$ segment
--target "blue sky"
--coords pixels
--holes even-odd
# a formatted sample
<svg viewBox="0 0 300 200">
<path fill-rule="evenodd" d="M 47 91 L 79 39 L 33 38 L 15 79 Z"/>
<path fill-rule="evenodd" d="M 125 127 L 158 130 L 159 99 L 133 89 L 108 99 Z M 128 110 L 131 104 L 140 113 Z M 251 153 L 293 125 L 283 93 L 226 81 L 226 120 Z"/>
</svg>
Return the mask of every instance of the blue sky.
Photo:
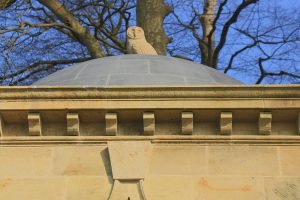
<svg viewBox="0 0 300 200">
<path fill-rule="evenodd" d="M 292 7 L 299 7 L 300 5 L 300 0 L 275 0 L 275 1 L 277 4 L 287 8 Z M 270 2 L 272 2 L 271 0 Z"/>
<path fill-rule="evenodd" d="M 68 39 L 66 36 L 59 34 L 53 30 L 49 30 L 47 33 L 36 38 L 34 49 L 32 45 L 24 45 L 20 55 L 18 51 L 14 55 L 14 64 L 18 67 L 23 67 L 23 62 L 27 63 L 42 59 L 64 59 L 63 55 L 72 55 L 76 56 L 82 52 L 83 47 L 76 43 L 67 43 Z M 256 53 L 257 51 L 246 52 L 238 57 L 235 61 L 235 65 L 238 70 L 232 70 L 228 71 L 228 74 L 237 78 L 246 83 L 255 83 L 258 75 L 259 75 L 257 65 L 255 68 L 255 63 L 249 62 L 253 57 L 252 61 L 262 55 Z M 182 35 L 178 34 L 174 37 L 175 39 L 171 45 L 178 46 L 184 50 L 177 54 L 189 57 L 200 63 L 200 51 L 191 43 L 196 40 L 191 36 L 191 39 L 187 33 L 182 31 Z M 229 37 L 225 46 L 221 53 L 220 60 L 222 61 L 219 65 L 219 69 L 221 72 L 225 68 L 229 58 L 237 48 L 241 48 L 248 43 L 247 37 L 236 37 L 235 36 Z M 300 0 L 259 0 L 260 5 L 264 8 L 275 6 L 280 6 L 285 9 L 282 13 L 289 10 L 290 15 L 286 18 L 292 18 L 297 21 L 297 12 L 300 17 Z M 281 67 L 286 67 L 286 69 L 290 71 L 291 67 L 286 61 L 282 61 L 274 60 L 274 62 L 269 62 L 263 63 L 271 70 Z M 294 51 L 290 58 L 296 57 L 299 61 L 300 43 L 297 48 L 291 47 L 288 47 Z M 133 9 L 131 24 L 135 26 L 135 12 Z M 228 0 L 229 4 L 233 4 L 241 2 L 243 0 Z M 52 46 L 56 42 L 59 44 L 66 42 L 67 45 L 61 47 L 61 45 Z M 296 65 L 296 70 L 292 71 L 298 74 L 300 71 L 300 66 Z M 185 10 L 178 14 L 182 17 L 189 12 Z M 175 0 L 184 2 L 186 5 L 190 6 L 189 0 Z M 244 24 L 243 20 L 239 20 L 235 25 Z M 267 81 L 264 83 L 287 83 L 285 82 L 277 82 Z M 9 20 L 5 22 L 11 22 L 11 18 L 18 19 L 12 15 L 11 15 Z M 265 8 L 266 14 L 271 13 L 271 11 Z M 270 50 L 275 48 L 266 47 L 263 49 Z M 268 25 L 268 18 L 264 23 L 264 25 Z M 217 40 L 220 33 L 220 30 L 217 31 Z M 283 29 L 288 32 L 290 27 L 286 28 Z M 285 23 L 285 18 L 280 18 Z M 178 29 L 173 29 L 173 31 L 178 32 Z M 233 48 L 234 43 L 239 43 L 234 47 Z M 195 0 L 199 3 L 202 0 Z M 51 49 L 44 47 L 51 46 L 51 48 Z M 255 28 L 255 23 L 251 25 Z M 184 7 L 181 3 L 180 8 Z M 247 12 L 244 16 L 248 17 Z M 169 2 L 173 0 L 165 0 Z M 298 48 L 298 51 L 293 50 Z M 187 54 L 188 55 L 182 54 L 182 52 Z M 0 65 L 1 63 L 1 56 L 0 58 Z M 200 28 L 198 32 L 201 32 Z M 173 37 L 172 33 L 170 37 Z M 59 35 L 59 41 L 57 39 Z M 192 48 L 188 47 L 192 46 Z"/>
</svg>

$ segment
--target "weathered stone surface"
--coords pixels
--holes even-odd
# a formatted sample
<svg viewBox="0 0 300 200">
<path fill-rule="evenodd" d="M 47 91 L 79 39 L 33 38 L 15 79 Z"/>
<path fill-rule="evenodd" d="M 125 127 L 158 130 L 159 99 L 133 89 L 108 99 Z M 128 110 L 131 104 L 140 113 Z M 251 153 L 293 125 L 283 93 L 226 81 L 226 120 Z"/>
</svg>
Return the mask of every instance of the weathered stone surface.
<svg viewBox="0 0 300 200">
<path fill-rule="evenodd" d="M 282 175 L 287 176 L 300 176 L 300 147 L 298 146 L 281 146 L 277 148 L 279 148 L 280 162 L 282 173 Z"/>
<path fill-rule="evenodd" d="M 0 178 L 0 199 L 3 200 L 60 200 L 65 200 L 64 196 L 65 192 L 65 180 L 62 178 L 54 178 L 50 177 L 44 178 Z"/>
<path fill-rule="evenodd" d="M 155 135 L 155 117 L 154 112 L 144 112 L 143 115 L 143 119 L 144 131 L 144 135 Z"/>
<path fill-rule="evenodd" d="M 80 123 L 79 114 L 77 113 L 67 113 L 67 131 L 68 135 L 75 136 L 81 135 L 80 134 Z"/>
<path fill-rule="evenodd" d="M 112 184 L 112 180 L 108 177 L 92 177 L 82 176 L 78 176 L 76 177 L 69 177 L 67 180 L 67 189 L 66 200 L 102 200 L 108 199 L 111 190 Z"/>
<path fill-rule="evenodd" d="M 266 199 L 275 200 L 296 200 L 300 199 L 300 178 L 288 177 L 278 177 L 276 178 L 265 178 L 265 183 Z"/>
<path fill-rule="evenodd" d="M 220 146 L 208 146 L 208 169 L 210 175 L 236 175 L 259 176 L 275 176 L 279 175 L 279 170 L 277 152 L 276 147 L 268 146 L 229 146 L 224 145 Z"/>
<path fill-rule="evenodd" d="M 106 147 L 102 146 L 68 146 L 64 147 L 56 147 L 54 150 L 54 156 L 52 165 L 52 175 L 65 176 L 102 176 L 111 175 L 109 159 L 107 155 Z"/>
<path fill-rule="evenodd" d="M 187 135 L 192 135 L 193 133 L 193 112 L 189 112 L 185 111 L 181 113 L 182 130 L 182 134 Z"/>
<path fill-rule="evenodd" d="M 172 176 L 150 176 L 145 179 L 144 188 L 147 199 L 160 200 L 193 200 L 193 180 L 191 176 L 185 176 L 176 175 Z"/>
<path fill-rule="evenodd" d="M 264 200 L 263 183 L 262 179 L 251 178 L 245 177 L 246 178 L 238 177 L 201 177 L 195 178 L 194 187 L 195 195 L 193 199 L 218 200 L 216 199 L 227 200 Z"/>
<path fill-rule="evenodd" d="M 15 110 L 15 115 L 19 115 L 23 111 L 30 111 L 34 108 L 35 111 L 40 110 L 72 110 L 106 110 L 139 109 L 144 110 L 155 109 L 175 109 L 182 108 L 190 110 L 197 109 L 210 109 L 227 110 L 236 109 L 273 110 L 277 109 L 281 110 L 286 109 L 295 111 L 299 110 L 300 96 L 299 91 L 300 86 L 296 85 L 290 85 L 288 86 L 216 86 L 176 86 L 172 87 L 172 92 L 170 92 L 170 87 L 165 86 L 155 87 L 144 87 L 140 86 L 130 88 L 126 87 L 85 87 L 81 86 L 68 88 L 64 87 L 50 87 L 46 89 L 38 87 L 16 87 L 12 90 L 8 87 L 0 87 L 0 101 L 1 115 L 5 111 Z M 74 99 L 80 99 L 80 101 L 74 101 Z M 99 98 L 99 102 L 94 100 Z"/>
<path fill-rule="evenodd" d="M 113 135 L 111 136 L 117 135 L 118 129 L 118 123 L 117 114 L 115 113 L 107 113 L 105 114 L 106 128 L 106 135 Z"/>
<path fill-rule="evenodd" d="M 29 135 L 34 136 L 41 136 L 42 134 L 42 122 L 41 117 L 39 113 L 29 113 L 28 116 L 28 121 Z"/>
<path fill-rule="evenodd" d="M 4 133 L 4 120 L 2 116 L 0 114 L 0 137 L 2 137 Z"/>
<path fill-rule="evenodd" d="M 206 147 L 200 146 L 184 146 L 180 145 L 172 146 L 161 146 L 160 145 L 152 147 L 152 157 L 150 165 L 149 173 L 152 175 L 203 175 L 207 174 L 206 151 Z"/>
<path fill-rule="evenodd" d="M 299 136 L 300 134 L 300 111 L 298 114 L 298 118 L 296 122 L 297 124 L 297 132 Z"/>
<path fill-rule="evenodd" d="M 221 112 L 220 117 L 220 131 L 222 135 L 231 135 L 232 133 L 232 112 Z"/>
<path fill-rule="evenodd" d="M 0 177 L 12 177 L 23 176 L 27 177 L 34 176 L 34 177 L 41 176 L 45 176 L 50 174 L 51 165 L 52 159 L 52 149 L 48 147 L 15 147 L 17 148 L 9 147 L 0 147 Z"/>
<path fill-rule="evenodd" d="M 266 135 L 270 135 L 272 130 L 271 131 L 272 119 L 272 113 L 270 112 L 260 112 L 259 119 L 259 124 L 258 122 L 259 130 L 259 134 Z"/>
<path fill-rule="evenodd" d="M 146 200 L 145 196 L 144 195 L 144 191 L 142 191 L 143 188 L 141 187 L 140 182 L 139 180 L 124 181 L 115 180 L 114 182 L 113 189 L 110 196 L 109 200 L 119 200 L 123 199 L 141 200 Z"/>
<path fill-rule="evenodd" d="M 124 173 L 132 175 L 144 171 L 144 193 L 148 199 L 193 200 L 198 199 L 213 200 L 217 199 L 228 200 L 243 199 L 248 200 L 272 200 L 283 199 L 294 200 L 299 199 L 300 177 L 299 160 L 299 146 L 278 146 L 216 145 L 205 146 L 181 144 L 154 144 L 151 157 L 146 150 L 144 158 L 150 159 L 149 164 L 146 160 L 142 167 L 140 159 L 128 159 L 124 154 L 135 157 L 135 151 L 130 151 L 135 148 L 131 144 L 124 149 L 119 145 L 115 145 L 122 158 L 115 157 L 119 166 L 118 173 Z M 54 147 L 0 147 L 0 199 L 22 199 L 26 200 L 39 199 L 69 200 L 90 199 L 107 199 L 111 191 L 113 180 L 110 166 L 116 166 L 114 161 L 109 159 L 107 147 L 90 145 L 86 146 L 79 145 L 65 146 L 58 145 Z M 138 180 L 117 181 L 110 199 L 142 199 Z M 149 172 L 145 169 L 150 166 Z M 41 197 L 43 191 L 45 198 Z M 132 141 L 127 143 L 136 143 Z M 125 166 L 134 165 L 130 167 Z"/>
<path fill-rule="evenodd" d="M 148 199 L 194 199 L 260 199 L 264 196 L 263 200 L 284 199 L 299 199 L 298 193 L 300 172 L 299 149 L 300 139 L 297 135 L 299 120 L 300 86 L 178 86 L 171 88 L 167 86 L 151 87 L 79 87 L 51 87 L 47 88 L 33 87 L 24 87 L 0 88 L 0 113 L 5 121 L 4 137 L 0 137 L 0 199 L 20 199 L 24 200 L 57 199 L 107 199 L 112 185 L 112 175 L 111 164 L 106 145 L 107 141 L 150 141 L 154 147 L 152 159 L 143 166 L 123 156 L 117 160 L 119 171 L 133 177 L 142 178 L 131 174 L 144 171 L 145 193 Z M 110 77 L 120 84 L 131 82 L 118 73 L 130 72 L 127 77 L 138 77 L 140 82 L 155 83 L 160 81 L 176 83 L 187 83 L 199 75 L 194 73 L 198 66 L 187 67 L 183 78 L 180 71 L 174 70 L 172 78 L 165 80 L 163 73 L 179 68 L 170 66 L 163 68 L 158 63 L 170 62 L 168 57 L 165 61 L 152 61 L 150 68 L 145 58 L 138 62 L 140 66 L 131 66 L 130 58 L 125 68 L 116 67 L 101 69 L 108 74 L 100 76 Z M 29 112 L 39 112 L 43 120 L 43 137 L 28 137 L 28 117 Z M 234 120 L 235 129 L 231 136 L 219 135 L 219 113 L 223 111 L 233 112 Z M 137 180 L 126 181 L 116 186 L 116 198 L 140 198 L 137 191 Z M 67 136 L 67 124 L 66 115 L 67 111 L 76 111 L 80 115 L 80 127 L 74 129 L 82 132 L 76 137 Z M 192 111 L 194 115 L 193 135 L 182 135 L 181 115 L 182 111 Z M 156 119 L 150 123 L 151 131 L 156 131 L 154 136 L 143 135 L 143 111 L 154 111 Z M 115 112 L 119 117 L 112 117 L 113 137 L 105 135 L 105 112 Z M 261 120 L 267 123 L 261 126 L 263 131 L 271 132 L 271 135 L 258 135 L 258 119 L 259 113 L 267 110 L 273 114 L 272 118 L 261 115 Z M 102 77 L 90 82 L 109 84 L 114 82 Z M 120 155 L 131 150 L 131 146 L 120 153 Z M 224 125 L 226 131 L 232 129 L 227 127 L 230 122 Z M 79 119 L 75 116 L 75 124 L 79 124 Z M 123 166 L 135 163 L 134 167 Z M 142 73 L 152 73 L 141 77 Z M 85 81 L 77 79 L 81 84 Z M 160 79 L 152 80 L 153 76 Z M 119 63 L 126 62 L 124 58 Z M 198 77 L 208 75 L 204 73 Z M 272 127 L 268 126 L 272 120 Z M 146 171 L 148 165 L 150 170 Z M 120 134 L 122 129 L 124 134 Z"/>
<path fill-rule="evenodd" d="M 150 143 L 141 141 L 142 142 L 134 141 L 112 141 L 108 143 L 108 147 L 110 160 L 112 169 L 113 177 L 114 179 L 123 180 L 131 180 L 144 179 L 146 171 L 147 159 L 147 154 L 150 149 L 149 148 Z"/>
</svg>

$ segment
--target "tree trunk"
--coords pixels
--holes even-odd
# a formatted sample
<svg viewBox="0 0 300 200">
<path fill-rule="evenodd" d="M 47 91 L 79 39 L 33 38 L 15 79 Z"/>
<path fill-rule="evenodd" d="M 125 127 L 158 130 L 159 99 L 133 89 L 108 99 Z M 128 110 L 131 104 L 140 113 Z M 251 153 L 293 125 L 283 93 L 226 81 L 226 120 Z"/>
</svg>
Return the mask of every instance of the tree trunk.
<svg viewBox="0 0 300 200">
<path fill-rule="evenodd" d="M 165 4 L 166 3 L 162 0 L 137 0 L 137 6 L 136 10 L 137 20 L 137 25 L 143 28 L 145 33 L 145 36 L 147 40 L 155 49 L 159 55 L 166 55 L 166 47 L 169 42 L 169 40 L 165 33 L 163 26 L 163 22 L 166 16 L 171 12 L 171 8 Z"/>
<path fill-rule="evenodd" d="M 64 7 L 61 3 L 55 0 L 38 0 L 40 3 L 44 5 L 54 13 L 58 18 L 61 21 L 69 27 L 73 35 L 77 38 L 80 43 L 87 47 L 88 50 L 93 58 L 97 58 L 105 56 L 104 52 L 99 44 L 97 39 L 92 35 L 91 34 L 88 29 L 84 28 L 74 16 L 67 10 Z"/>
<path fill-rule="evenodd" d="M 201 52 L 201 63 L 208 66 L 215 68 L 218 66 L 215 66 L 213 60 L 213 56 L 215 45 L 215 34 L 213 29 L 214 27 L 213 23 L 215 18 L 215 14 L 216 10 L 217 0 L 205 0 L 204 2 L 204 6 L 203 13 L 200 17 L 200 19 L 202 27 L 203 32 L 202 39 L 205 45 L 202 45 Z"/>
<path fill-rule="evenodd" d="M 0 3 L 0 10 L 8 8 L 9 6 L 16 2 L 16 0 L 1 0 Z"/>
</svg>

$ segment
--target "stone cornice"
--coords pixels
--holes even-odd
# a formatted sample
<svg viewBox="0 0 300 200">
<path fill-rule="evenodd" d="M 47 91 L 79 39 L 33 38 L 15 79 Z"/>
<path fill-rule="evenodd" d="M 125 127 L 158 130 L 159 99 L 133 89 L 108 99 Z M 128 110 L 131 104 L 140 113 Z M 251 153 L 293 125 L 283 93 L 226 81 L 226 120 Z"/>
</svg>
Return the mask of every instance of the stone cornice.
<svg viewBox="0 0 300 200">
<path fill-rule="evenodd" d="M 218 86 L 204 85 L 199 86 L 125 86 L 121 86 L 115 87 L 111 86 L 107 87 L 61 86 L 41 86 L 37 87 L 31 86 L 9 87 L 0 87 L 0 99 L 12 99 L 16 100 L 21 99 L 21 100 L 28 99 L 125 99 L 139 99 L 172 98 L 300 98 L 300 85 L 239 85 L 235 86 L 229 85 Z"/>
<path fill-rule="evenodd" d="M 100 144 L 110 140 L 148 140 L 158 143 L 162 142 L 169 143 L 202 143 L 275 144 L 300 144 L 300 85 L 281 85 L 255 86 L 251 85 L 233 86 L 180 86 L 174 87 L 162 86 L 92 87 L 0 87 L 0 138 L 1 144 L 51 144 L 56 142 L 60 144 L 69 143 L 75 144 L 82 143 Z"/>
<path fill-rule="evenodd" d="M 300 145 L 300 136 L 284 136 L 272 135 L 268 136 L 248 135 L 235 135 L 227 136 L 217 135 L 213 136 L 205 135 L 192 136 L 166 135 L 161 135 L 159 136 L 58 136 L 34 136 L 28 137 L 24 136 L 6 137 L 0 137 L 0 145 L 46 145 L 55 145 L 74 144 L 78 145 L 82 144 L 99 145 L 106 145 L 108 141 L 149 141 L 154 144 L 184 144 L 188 145 L 199 144 L 238 144 L 245 145 L 249 144 L 254 145 Z"/>
<path fill-rule="evenodd" d="M 12 110 L 16 109 L 23 110 L 38 110 L 42 109 L 46 110 L 59 109 L 132 109 L 205 109 L 268 109 L 295 109 L 300 108 L 300 85 L 271 85 L 265 86 L 248 85 L 244 86 L 182 86 L 172 87 L 162 86 L 144 87 L 140 86 L 124 87 L 65 87 L 0 87 L 0 110 Z"/>
</svg>

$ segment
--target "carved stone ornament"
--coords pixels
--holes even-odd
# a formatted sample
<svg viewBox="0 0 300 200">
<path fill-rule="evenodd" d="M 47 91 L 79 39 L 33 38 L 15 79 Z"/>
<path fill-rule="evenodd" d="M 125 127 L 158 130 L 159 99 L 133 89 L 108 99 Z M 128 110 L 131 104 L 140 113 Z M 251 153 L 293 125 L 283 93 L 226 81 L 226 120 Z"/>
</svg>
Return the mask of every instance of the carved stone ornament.
<svg viewBox="0 0 300 200">
<path fill-rule="evenodd" d="M 152 45 L 147 42 L 144 34 L 144 30 L 140 27 L 134 26 L 133 27 L 129 27 L 127 30 L 127 52 L 130 54 L 142 54 L 153 55 L 157 55 L 157 54 L 156 50 L 152 47 Z"/>
</svg>

